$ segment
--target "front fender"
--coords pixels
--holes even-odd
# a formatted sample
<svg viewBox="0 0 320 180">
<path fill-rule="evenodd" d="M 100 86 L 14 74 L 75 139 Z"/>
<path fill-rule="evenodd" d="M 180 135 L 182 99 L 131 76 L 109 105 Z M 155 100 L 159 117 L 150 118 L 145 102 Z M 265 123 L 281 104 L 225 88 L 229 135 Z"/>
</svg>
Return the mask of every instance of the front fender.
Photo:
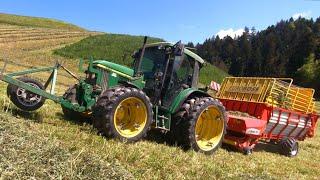
<svg viewBox="0 0 320 180">
<path fill-rule="evenodd" d="M 207 97 L 211 96 L 207 93 L 203 91 L 193 88 L 187 88 L 180 92 L 174 99 L 169 108 L 169 112 L 172 113 L 173 113 L 177 112 L 184 102 L 190 97 Z"/>
</svg>

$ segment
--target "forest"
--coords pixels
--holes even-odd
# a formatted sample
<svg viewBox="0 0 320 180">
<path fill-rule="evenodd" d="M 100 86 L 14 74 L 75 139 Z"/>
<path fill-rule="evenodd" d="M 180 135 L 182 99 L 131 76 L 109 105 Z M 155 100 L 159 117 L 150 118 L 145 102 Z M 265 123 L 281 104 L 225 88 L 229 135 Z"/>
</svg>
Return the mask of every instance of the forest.
<svg viewBox="0 0 320 180">
<path fill-rule="evenodd" d="M 226 71 L 231 75 L 236 76 L 251 76 L 274 77 L 292 77 L 297 85 L 305 87 L 311 87 L 316 89 L 317 93 L 317 97 L 320 97 L 320 17 L 315 20 L 311 19 L 300 18 L 296 19 L 282 20 L 275 25 L 269 26 L 265 30 L 257 31 L 254 27 L 250 28 L 246 27 L 242 35 L 235 37 L 227 36 L 223 38 L 216 36 L 207 39 L 201 44 L 188 43 L 188 46 L 196 48 L 198 54 L 212 64 Z"/>
</svg>

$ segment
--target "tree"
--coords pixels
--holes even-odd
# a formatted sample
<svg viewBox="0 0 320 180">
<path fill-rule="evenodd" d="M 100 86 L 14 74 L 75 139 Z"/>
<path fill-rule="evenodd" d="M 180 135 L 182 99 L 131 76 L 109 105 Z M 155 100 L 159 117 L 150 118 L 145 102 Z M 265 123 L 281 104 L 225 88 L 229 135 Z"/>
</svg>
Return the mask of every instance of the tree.
<svg viewBox="0 0 320 180">
<path fill-rule="evenodd" d="M 188 42 L 186 45 L 186 47 L 194 48 L 196 46 L 194 46 L 193 42 Z"/>
<path fill-rule="evenodd" d="M 311 87 L 313 82 L 317 81 L 316 76 L 318 75 L 315 73 L 318 73 L 320 68 L 319 67 L 319 61 L 317 60 L 315 60 L 315 56 L 312 52 L 307 58 L 305 58 L 306 63 L 300 68 L 299 68 L 297 72 L 296 71 L 295 79 L 298 80 L 299 84 L 306 87 Z"/>
</svg>

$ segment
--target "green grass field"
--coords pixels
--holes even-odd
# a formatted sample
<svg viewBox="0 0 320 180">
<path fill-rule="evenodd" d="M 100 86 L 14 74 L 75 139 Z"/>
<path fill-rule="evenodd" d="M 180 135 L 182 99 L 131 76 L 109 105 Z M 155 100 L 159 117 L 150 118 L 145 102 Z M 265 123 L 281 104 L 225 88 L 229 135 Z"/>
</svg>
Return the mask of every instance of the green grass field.
<svg viewBox="0 0 320 180">
<path fill-rule="evenodd" d="M 103 34 L 101 35 L 91 36 L 80 41 L 62 48 L 54 51 L 54 55 L 59 55 L 64 57 L 76 59 L 83 58 L 87 59 L 91 57 L 95 59 L 104 59 L 112 61 L 116 63 L 121 64 L 128 66 L 132 65 L 132 60 L 131 56 L 135 50 L 141 47 L 144 37 L 142 36 L 136 36 L 116 34 Z M 161 42 L 165 40 L 157 38 L 148 38 L 148 43 L 157 42 Z"/>
<path fill-rule="evenodd" d="M 184 151 L 178 147 L 167 144 L 160 136 L 150 136 L 142 141 L 132 144 L 123 143 L 97 135 L 89 121 L 71 121 L 64 118 L 60 106 L 48 100 L 42 108 L 32 113 L 23 112 L 15 107 L 6 96 L 6 84 L 0 81 L 0 179 L 319 179 L 320 169 L 320 156 L 317 155 L 320 148 L 320 138 L 319 133 L 313 138 L 300 143 L 300 154 L 294 158 L 289 158 L 279 155 L 274 147 L 259 145 L 251 156 L 246 156 L 236 151 L 229 151 L 223 148 L 219 149 L 213 156 L 209 156 L 191 151 Z M 7 65 L 7 73 L 37 66 L 46 66 L 54 64 L 58 60 L 64 63 L 66 67 L 77 73 L 75 57 L 69 58 L 54 54 L 53 50 L 69 47 L 87 37 L 97 35 L 84 32 L 75 36 L 69 36 L 75 31 L 63 31 L 34 27 L 30 28 L 26 27 L 0 24 L 0 48 L 2 52 L 0 59 L 0 66 L 4 65 L 3 60 L 8 58 L 11 64 Z M 67 89 L 67 85 L 75 83 L 73 79 L 59 72 L 57 88 L 58 95 L 60 95 Z M 211 74 L 210 68 L 204 67 L 205 76 L 208 82 L 213 76 L 222 78 L 219 70 Z M 33 77 L 43 80 L 51 74 L 48 73 L 39 73 Z M 58 33 L 53 38 L 51 33 Z M 10 40 L 13 35 L 15 40 Z"/>
</svg>

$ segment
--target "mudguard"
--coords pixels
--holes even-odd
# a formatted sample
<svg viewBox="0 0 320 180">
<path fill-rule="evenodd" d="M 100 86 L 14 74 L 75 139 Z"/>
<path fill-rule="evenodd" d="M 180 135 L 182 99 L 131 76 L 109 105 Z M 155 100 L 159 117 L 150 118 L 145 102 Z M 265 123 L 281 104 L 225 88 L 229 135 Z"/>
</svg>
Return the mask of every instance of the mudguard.
<svg viewBox="0 0 320 180">
<path fill-rule="evenodd" d="M 207 93 L 203 91 L 193 88 L 187 88 L 180 92 L 174 99 L 169 108 L 169 112 L 172 113 L 173 113 L 177 112 L 182 105 L 188 98 L 193 97 L 207 97 L 211 96 Z"/>
</svg>

